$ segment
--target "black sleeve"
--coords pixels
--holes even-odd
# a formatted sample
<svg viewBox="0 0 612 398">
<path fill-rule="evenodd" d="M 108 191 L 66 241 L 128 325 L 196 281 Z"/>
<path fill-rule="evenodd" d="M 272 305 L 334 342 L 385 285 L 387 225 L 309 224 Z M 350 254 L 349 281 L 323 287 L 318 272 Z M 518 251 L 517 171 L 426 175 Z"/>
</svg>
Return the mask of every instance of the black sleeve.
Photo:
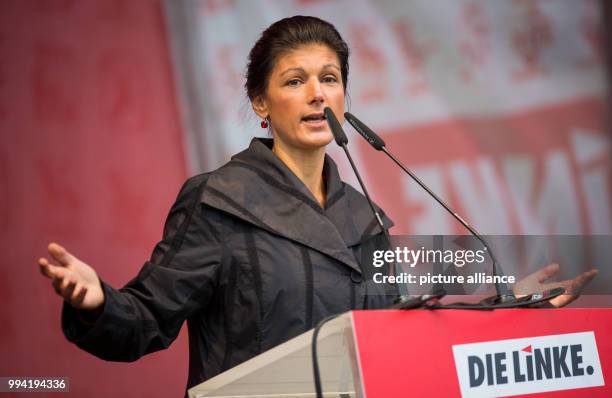
<svg viewBox="0 0 612 398">
<path fill-rule="evenodd" d="M 201 204 L 200 195 L 206 179 L 205 174 L 186 181 L 165 223 L 163 238 L 156 246 L 150 260 L 145 263 L 137 276 L 121 289 L 117 290 L 102 281 L 105 297 L 104 310 L 92 325 L 86 325 L 76 309 L 65 303 L 62 315 L 62 325 L 65 336 L 81 348 L 103 359 L 117 361 L 133 361 L 145 354 L 167 348 L 176 337 L 185 319 L 209 303 L 217 285 L 223 254 L 223 238 L 222 224 L 219 220 L 219 214 Z"/>
</svg>

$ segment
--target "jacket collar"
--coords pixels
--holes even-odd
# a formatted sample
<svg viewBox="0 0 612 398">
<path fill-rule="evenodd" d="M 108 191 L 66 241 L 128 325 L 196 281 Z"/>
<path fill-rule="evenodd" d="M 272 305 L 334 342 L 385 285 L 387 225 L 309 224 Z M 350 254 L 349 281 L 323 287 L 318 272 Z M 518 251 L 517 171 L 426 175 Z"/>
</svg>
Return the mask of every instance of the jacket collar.
<svg viewBox="0 0 612 398">
<path fill-rule="evenodd" d="M 273 139 L 254 138 L 246 150 L 234 156 L 230 162 L 210 175 L 201 198 L 203 203 L 228 213 L 245 221 L 321 252 L 334 258 L 359 272 L 362 271 L 352 252 L 349 248 L 380 232 L 379 228 L 364 197 L 348 185 L 341 181 L 337 168 L 330 156 L 325 156 L 324 171 L 327 187 L 326 209 L 322 208 L 308 189 L 296 175 L 271 151 Z M 388 228 L 394 224 L 383 215 L 385 227 Z"/>
</svg>

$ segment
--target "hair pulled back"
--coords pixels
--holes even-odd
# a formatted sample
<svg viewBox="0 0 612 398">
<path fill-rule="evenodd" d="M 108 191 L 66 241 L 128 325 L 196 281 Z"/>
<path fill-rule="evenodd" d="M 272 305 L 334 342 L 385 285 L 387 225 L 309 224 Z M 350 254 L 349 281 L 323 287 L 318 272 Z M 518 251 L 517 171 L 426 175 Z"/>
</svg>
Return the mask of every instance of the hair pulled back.
<svg viewBox="0 0 612 398">
<path fill-rule="evenodd" d="M 327 46 L 335 52 L 338 57 L 341 70 L 343 87 L 346 91 L 349 68 L 348 60 L 349 52 L 348 46 L 334 26 L 330 23 L 316 17 L 299 15 L 282 19 L 269 26 L 262 34 L 249 53 L 245 87 L 248 98 L 252 101 L 256 98 L 264 95 L 268 84 L 270 74 L 278 57 L 282 54 L 308 44 L 322 44 Z"/>
</svg>

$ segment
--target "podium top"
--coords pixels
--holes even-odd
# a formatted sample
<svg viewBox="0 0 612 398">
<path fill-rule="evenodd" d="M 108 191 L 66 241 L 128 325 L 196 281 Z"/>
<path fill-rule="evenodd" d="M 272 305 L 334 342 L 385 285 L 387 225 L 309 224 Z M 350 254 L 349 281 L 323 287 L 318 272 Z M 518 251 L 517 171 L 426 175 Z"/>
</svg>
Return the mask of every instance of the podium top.
<svg viewBox="0 0 612 398">
<path fill-rule="evenodd" d="M 253 358 L 190 389 L 188 393 L 190 398 L 261 398 L 284 397 L 299 398 L 316 397 L 314 385 L 311 346 L 313 330 L 310 330 L 258 356 Z M 356 397 L 353 377 L 352 353 L 354 345 L 352 338 L 352 320 L 351 313 L 345 313 L 325 324 L 318 335 L 318 356 L 324 397 L 335 398 Z"/>
</svg>

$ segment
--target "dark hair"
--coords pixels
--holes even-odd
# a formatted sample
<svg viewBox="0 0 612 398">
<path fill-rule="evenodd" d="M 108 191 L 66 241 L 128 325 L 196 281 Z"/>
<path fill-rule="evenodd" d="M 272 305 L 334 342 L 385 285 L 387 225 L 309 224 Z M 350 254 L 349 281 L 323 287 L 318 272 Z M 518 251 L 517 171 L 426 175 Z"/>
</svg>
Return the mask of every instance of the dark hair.
<svg viewBox="0 0 612 398">
<path fill-rule="evenodd" d="M 328 22 L 315 17 L 299 15 L 282 19 L 269 26 L 262 34 L 249 53 L 245 87 L 248 98 L 252 100 L 264 94 L 268 84 L 269 76 L 279 55 L 305 45 L 316 43 L 326 45 L 336 53 L 340 63 L 343 86 L 346 92 L 349 68 L 348 60 L 349 54 L 348 46 L 334 26 Z"/>
</svg>

